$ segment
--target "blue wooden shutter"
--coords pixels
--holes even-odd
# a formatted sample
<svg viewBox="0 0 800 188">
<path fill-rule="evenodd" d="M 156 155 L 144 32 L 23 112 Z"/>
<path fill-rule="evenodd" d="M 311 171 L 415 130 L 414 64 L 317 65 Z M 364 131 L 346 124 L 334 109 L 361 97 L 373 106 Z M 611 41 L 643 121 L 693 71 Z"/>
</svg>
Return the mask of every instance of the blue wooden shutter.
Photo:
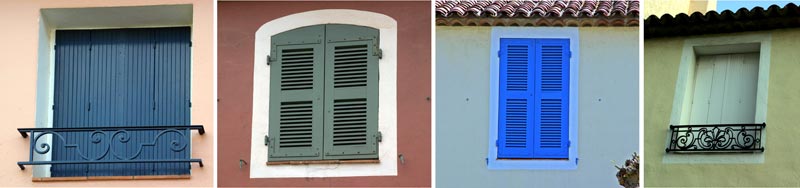
<svg viewBox="0 0 800 188">
<path fill-rule="evenodd" d="M 55 89 L 54 102 L 55 106 L 53 128 L 80 127 L 181 125 L 190 125 L 189 99 L 190 85 L 190 27 L 174 28 L 122 29 L 92 30 L 60 30 L 56 32 Z M 120 142 L 120 137 L 93 142 L 92 133 L 64 133 L 67 144 L 78 144 L 83 155 L 92 156 L 101 156 L 105 153 L 107 144 L 113 144 L 110 150 L 114 153 L 99 160 L 123 160 L 115 157 L 143 159 L 190 159 L 190 145 L 184 150 L 177 152 L 170 149 L 173 140 L 190 138 L 180 136 L 175 132 L 165 133 L 162 137 L 157 138 L 159 131 L 127 131 L 128 142 Z M 188 163 L 140 163 L 138 164 L 96 164 L 52 165 L 51 172 L 53 177 L 68 176 L 119 176 L 142 175 L 170 175 L 190 173 Z M 82 161 L 76 149 L 64 149 L 62 141 L 54 138 L 52 160 L 69 160 Z M 140 146 L 155 141 L 156 146 Z M 183 135 L 189 135 L 189 131 L 183 131 Z"/>
<path fill-rule="evenodd" d="M 569 130 L 568 124 L 569 88 L 569 65 L 570 51 L 568 39 L 537 39 L 535 45 L 536 66 L 535 101 L 535 109 L 534 113 L 536 125 L 534 128 L 534 147 L 533 151 L 534 158 L 568 158 Z"/>
<path fill-rule="evenodd" d="M 534 40 L 530 39 L 500 39 L 500 67 L 499 90 L 498 139 L 496 142 L 498 150 L 498 158 L 533 158 L 533 143 L 534 119 L 532 116 L 534 101 L 533 102 L 534 65 Z"/>
</svg>

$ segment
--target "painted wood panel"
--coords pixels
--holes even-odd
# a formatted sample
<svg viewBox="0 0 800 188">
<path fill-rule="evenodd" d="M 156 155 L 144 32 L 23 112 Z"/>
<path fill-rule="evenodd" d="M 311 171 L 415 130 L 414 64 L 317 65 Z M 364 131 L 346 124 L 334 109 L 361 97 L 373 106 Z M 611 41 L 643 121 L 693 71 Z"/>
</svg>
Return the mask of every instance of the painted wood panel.
<svg viewBox="0 0 800 188">
<path fill-rule="evenodd" d="M 53 128 L 79 127 L 149 126 L 170 125 L 190 125 L 190 27 L 175 28 L 123 29 L 91 30 L 60 30 L 56 32 L 56 66 L 54 119 Z M 189 144 L 190 131 L 183 131 L 166 133 L 158 138 L 159 131 L 129 131 L 120 133 L 114 136 L 112 131 L 106 135 L 93 135 L 89 132 L 64 134 L 65 140 L 54 139 L 52 160 L 84 160 L 81 154 L 93 160 L 165 159 L 190 159 L 190 145 L 186 150 L 176 151 L 171 150 L 172 143 Z M 175 175 L 180 174 L 189 174 L 189 163 L 175 164 L 164 163 L 158 164 L 143 164 L 89 164 L 55 165 L 51 168 L 52 177 L 87 176 Z M 77 144 L 80 148 L 64 148 L 63 144 Z M 145 146 L 141 144 L 155 142 L 155 146 Z"/>
<path fill-rule="evenodd" d="M 714 124 L 737 123 L 754 123 L 755 113 L 755 107 L 758 67 L 758 53 L 745 53 L 743 54 L 728 54 L 699 56 L 697 62 L 695 76 L 694 93 L 691 108 L 690 124 Z"/>
</svg>

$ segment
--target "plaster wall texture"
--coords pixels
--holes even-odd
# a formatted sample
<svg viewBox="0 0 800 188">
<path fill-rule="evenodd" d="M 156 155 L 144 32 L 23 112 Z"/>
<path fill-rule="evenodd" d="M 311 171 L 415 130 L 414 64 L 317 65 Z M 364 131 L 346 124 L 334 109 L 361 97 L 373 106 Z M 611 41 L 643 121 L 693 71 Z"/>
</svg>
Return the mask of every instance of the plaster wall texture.
<svg viewBox="0 0 800 188">
<path fill-rule="evenodd" d="M 215 119 L 213 113 L 215 106 L 214 100 L 213 31 L 213 2 L 204 0 L 162 0 L 116 1 L 91 0 L 87 1 L 56 1 L 33 0 L 29 1 L 0 1 L 0 22 L 6 26 L 0 32 L 0 56 L 4 58 L 0 65 L 0 87 L 5 88 L 0 97 L 0 114 L 3 114 L 0 135 L 0 150 L 6 154 L 0 159 L 0 163 L 10 165 L 5 168 L 0 168 L 0 180 L 3 186 L 21 187 L 38 186 L 44 187 L 55 186 L 88 187 L 99 186 L 103 187 L 116 186 L 162 186 L 167 187 L 212 186 L 214 166 L 213 146 Z M 43 87 L 36 88 L 41 79 L 48 79 L 48 77 L 37 78 L 39 72 L 46 72 L 39 62 L 48 57 L 47 37 L 41 37 L 49 31 L 43 29 L 41 9 L 56 8 L 117 7 L 128 6 L 174 5 L 177 4 L 192 4 L 192 79 L 191 84 L 192 106 L 191 123 L 205 125 L 206 134 L 201 136 L 193 130 L 192 147 L 192 157 L 204 159 L 205 167 L 201 168 L 193 164 L 190 179 L 170 180 L 105 180 L 54 182 L 32 182 L 33 167 L 23 171 L 16 167 L 16 162 L 28 159 L 29 138 L 22 138 L 15 129 L 37 127 L 37 101 L 47 100 L 45 96 L 37 98 L 37 92 L 49 92 Z"/>
<path fill-rule="evenodd" d="M 795 138 L 800 132 L 795 124 L 800 121 L 800 116 L 797 116 L 796 104 L 800 101 L 800 86 L 796 82 L 800 77 L 797 72 L 800 68 L 800 54 L 796 53 L 796 45 L 800 40 L 800 29 L 783 29 L 779 30 L 683 37 L 649 39 L 644 42 L 644 117 L 644 150 L 646 154 L 644 165 L 645 186 L 652 187 L 708 186 L 713 187 L 740 186 L 782 186 L 793 187 L 800 186 L 800 182 L 797 178 L 800 174 L 800 161 L 795 154 L 800 152 L 800 148 L 796 147 Z M 770 52 L 760 52 L 770 54 L 770 63 L 766 122 L 767 127 L 764 133 L 764 163 L 748 164 L 734 163 L 712 164 L 663 164 L 667 139 L 668 130 L 683 46 L 686 39 L 701 37 L 718 37 L 722 36 L 733 39 L 737 37 L 752 34 L 771 34 L 771 43 Z"/>
</svg>

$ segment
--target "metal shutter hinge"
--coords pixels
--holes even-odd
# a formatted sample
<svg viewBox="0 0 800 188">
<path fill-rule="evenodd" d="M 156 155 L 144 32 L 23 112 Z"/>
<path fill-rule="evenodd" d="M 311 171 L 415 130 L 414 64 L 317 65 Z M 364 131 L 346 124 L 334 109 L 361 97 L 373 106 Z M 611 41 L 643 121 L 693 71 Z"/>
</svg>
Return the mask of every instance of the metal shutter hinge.
<svg viewBox="0 0 800 188">
<path fill-rule="evenodd" d="M 264 142 L 265 146 L 269 146 L 270 140 L 269 141 L 269 136 L 267 135 L 265 135 Z"/>
<path fill-rule="evenodd" d="M 579 158 L 575 158 L 575 164 L 578 165 Z"/>
<path fill-rule="evenodd" d="M 495 140 L 495 146 L 498 147 L 499 147 L 499 140 Z"/>
<path fill-rule="evenodd" d="M 55 105 L 53 105 L 51 106 L 52 110 L 55 110 Z"/>
<path fill-rule="evenodd" d="M 270 55 L 268 55 L 267 58 L 267 64 L 268 66 L 272 64 L 270 63 L 276 60 Z"/>
<path fill-rule="evenodd" d="M 572 56 L 572 52 L 571 51 L 567 51 L 568 55 L 568 58 L 571 58 Z"/>
<path fill-rule="evenodd" d="M 244 167 L 242 166 L 249 164 L 247 162 L 242 159 L 240 159 L 239 162 L 239 167 L 240 169 Z"/>
<path fill-rule="evenodd" d="M 571 140 L 568 140 L 567 142 L 567 146 L 568 148 L 571 147 Z"/>
<path fill-rule="evenodd" d="M 382 59 L 383 56 L 382 49 L 378 48 L 376 50 L 376 54 L 374 55 L 377 55 L 379 59 Z"/>
<path fill-rule="evenodd" d="M 382 142 L 382 133 L 379 131 L 378 130 L 376 137 L 377 142 Z"/>
<path fill-rule="evenodd" d="M 189 47 L 192 47 L 193 46 L 193 42 L 191 40 L 189 43 Z"/>
<path fill-rule="evenodd" d="M 499 49 L 497 52 L 497 57 L 500 58 L 501 56 L 501 52 Z"/>
</svg>

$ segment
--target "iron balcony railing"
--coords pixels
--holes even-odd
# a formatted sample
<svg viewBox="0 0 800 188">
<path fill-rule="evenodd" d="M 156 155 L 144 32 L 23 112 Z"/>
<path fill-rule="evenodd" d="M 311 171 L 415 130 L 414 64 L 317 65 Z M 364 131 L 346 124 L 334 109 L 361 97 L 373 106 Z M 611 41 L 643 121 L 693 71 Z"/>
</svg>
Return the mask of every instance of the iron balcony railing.
<svg viewBox="0 0 800 188">
<path fill-rule="evenodd" d="M 198 163 L 200 167 L 204 167 L 201 159 L 190 158 L 190 151 L 183 157 L 164 159 L 142 159 L 142 151 L 147 147 L 168 147 L 168 150 L 158 150 L 163 151 L 181 152 L 190 148 L 191 140 L 191 135 L 187 135 L 192 130 L 197 130 L 200 135 L 205 133 L 203 125 L 178 125 L 174 126 L 153 126 L 131 127 L 98 127 L 76 128 L 18 128 L 19 133 L 25 138 L 31 135 L 28 161 L 22 161 L 17 163 L 20 168 L 24 171 L 26 165 L 82 164 L 138 163 Z M 54 149 L 73 150 L 78 154 L 70 160 L 35 160 L 35 155 L 49 155 Z M 137 131 L 153 131 L 155 135 L 151 135 L 152 140 L 149 142 L 137 143 L 129 143 L 133 134 L 128 133 Z M 138 150 L 131 153 L 117 153 L 115 146 L 120 147 L 124 146 L 123 144 L 138 144 Z M 86 147 L 101 148 L 99 153 L 81 153 L 87 151 Z M 80 139 L 89 139 L 91 146 L 78 144 L 74 141 Z M 75 134 L 65 136 L 70 133 L 87 133 L 82 135 L 88 138 L 75 138 Z M 169 142 L 158 142 L 159 139 L 167 139 L 172 138 Z M 51 148 L 54 146 L 53 142 L 59 142 L 58 148 Z M 168 146 L 158 145 L 158 143 L 169 143 Z M 166 137 L 167 133 L 172 136 Z M 121 143 L 121 144 L 114 144 L 114 142 Z"/>
<path fill-rule="evenodd" d="M 666 152 L 684 153 L 701 152 L 763 152 L 764 148 L 761 143 L 762 137 L 762 132 L 766 126 L 766 122 L 761 124 L 721 124 L 699 125 L 670 125 L 670 140 L 668 148 L 666 148 Z"/>
</svg>

